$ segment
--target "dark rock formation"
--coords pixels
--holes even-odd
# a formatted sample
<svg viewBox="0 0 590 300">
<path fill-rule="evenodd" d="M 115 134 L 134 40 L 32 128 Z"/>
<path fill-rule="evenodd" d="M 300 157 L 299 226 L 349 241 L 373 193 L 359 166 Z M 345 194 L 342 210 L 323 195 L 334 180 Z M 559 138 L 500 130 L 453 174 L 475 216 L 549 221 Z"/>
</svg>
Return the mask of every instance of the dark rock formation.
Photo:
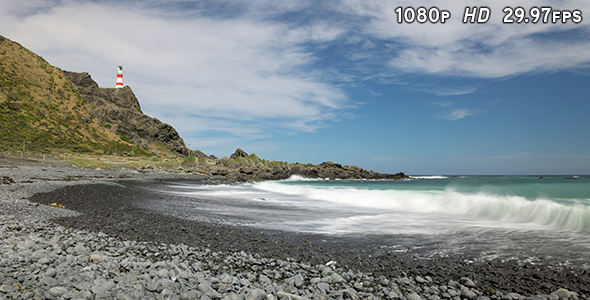
<svg viewBox="0 0 590 300">
<path fill-rule="evenodd" d="M 142 114 L 139 102 L 129 86 L 121 89 L 113 88 L 100 88 L 96 82 L 91 77 L 87 72 L 79 73 L 66 71 L 62 71 L 67 79 L 69 79 L 74 85 L 83 98 L 96 106 L 105 106 L 108 102 L 122 108 L 130 109 Z"/>
<path fill-rule="evenodd" d="M 242 157 L 248 157 L 248 154 L 246 152 L 239 148 L 237 148 L 235 152 L 230 156 L 230 159 L 234 159 Z"/>
<path fill-rule="evenodd" d="M 161 121 L 143 114 L 139 102 L 130 87 L 120 88 L 100 88 L 88 73 L 80 73 L 63 71 L 65 77 L 71 81 L 84 100 L 92 104 L 94 107 L 91 113 L 93 117 L 101 123 L 111 125 L 114 130 L 134 143 L 144 146 L 154 143 L 160 143 L 177 153 L 186 156 L 195 156 L 199 158 L 203 158 L 207 156 L 201 151 L 193 151 L 187 148 L 183 140 L 172 126 Z"/>
<path fill-rule="evenodd" d="M 349 179 L 390 179 L 394 180 L 408 178 L 404 173 L 390 174 L 379 173 L 365 170 L 357 166 L 343 166 L 340 164 L 329 161 L 317 165 L 309 164 L 296 164 L 283 162 L 269 161 L 259 158 L 255 155 L 249 155 L 243 150 L 238 148 L 229 158 L 225 157 L 216 161 L 214 165 L 207 166 L 206 170 L 201 168 L 198 173 L 201 174 L 205 171 L 214 176 L 224 176 L 227 181 L 250 181 L 286 179 L 293 175 L 299 175 L 310 178 Z"/>
</svg>

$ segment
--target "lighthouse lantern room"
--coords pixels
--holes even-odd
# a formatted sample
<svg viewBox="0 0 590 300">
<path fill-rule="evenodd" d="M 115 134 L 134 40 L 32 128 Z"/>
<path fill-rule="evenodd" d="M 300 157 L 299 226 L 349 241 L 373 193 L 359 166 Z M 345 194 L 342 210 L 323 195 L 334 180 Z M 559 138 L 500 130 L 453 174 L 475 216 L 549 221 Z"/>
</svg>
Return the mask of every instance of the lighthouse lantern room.
<svg viewBox="0 0 590 300">
<path fill-rule="evenodd" d="M 118 66 L 117 77 L 116 84 L 116 88 L 123 88 L 123 68 L 122 66 Z"/>
</svg>

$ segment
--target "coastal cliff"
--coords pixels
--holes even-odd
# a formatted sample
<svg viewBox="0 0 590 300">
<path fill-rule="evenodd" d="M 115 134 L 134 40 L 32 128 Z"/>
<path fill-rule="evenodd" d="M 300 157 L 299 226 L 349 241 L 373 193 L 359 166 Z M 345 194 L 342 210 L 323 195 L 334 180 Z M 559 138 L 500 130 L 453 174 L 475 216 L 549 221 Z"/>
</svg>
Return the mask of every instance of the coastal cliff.
<svg viewBox="0 0 590 300">
<path fill-rule="evenodd" d="M 120 88 L 100 88 L 88 73 L 79 73 L 67 71 L 63 71 L 64 76 L 72 82 L 76 90 L 80 94 L 82 98 L 91 103 L 93 107 L 90 113 L 98 122 L 110 128 L 135 144 L 146 147 L 154 143 L 161 143 L 176 153 L 185 156 L 195 156 L 199 158 L 203 158 L 207 156 L 201 151 L 192 151 L 187 147 L 175 128 L 168 124 L 162 122 L 156 118 L 149 117 L 142 112 L 141 107 L 138 100 L 130 87 Z"/>
</svg>

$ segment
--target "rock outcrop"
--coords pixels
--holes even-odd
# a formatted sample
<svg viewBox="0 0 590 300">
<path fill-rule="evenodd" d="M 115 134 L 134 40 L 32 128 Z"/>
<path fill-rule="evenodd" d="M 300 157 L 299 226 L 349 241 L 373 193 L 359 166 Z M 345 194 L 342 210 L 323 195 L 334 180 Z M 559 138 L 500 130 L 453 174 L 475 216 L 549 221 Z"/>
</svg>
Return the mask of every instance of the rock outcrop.
<svg viewBox="0 0 590 300">
<path fill-rule="evenodd" d="M 248 155 L 246 152 L 239 148 L 237 148 L 235 152 L 230 156 L 230 159 L 244 158 L 249 156 Z"/>
<path fill-rule="evenodd" d="M 161 121 L 143 114 L 138 100 L 130 87 L 120 88 L 100 88 L 88 73 L 80 73 L 63 71 L 64 76 L 72 82 L 82 98 L 93 105 L 91 113 L 94 118 L 104 125 L 109 126 L 130 141 L 143 146 L 147 146 L 153 143 L 160 143 L 177 153 L 186 156 L 195 156 L 199 158 L 203 158 L 207 156 L 201 151 L 193 151 L 187 148 L 183 140 L 172 126 Z"/>
<path fill-rule="evenodd" d="M 388 174 L 374 172 L 365 170 L 357 166 L 344 166 L 330 161 L 324 162 L 318 165 L 281 162 L 264 160 L 255 155 L 249 155 L 243 150 L 238 148 L 235 153 L 231 155 L 229 159 L 225 158 L 220 159 L 205 168 L 199 166 L 199 173 L 208 173 L 214 176 L 224 176 L 227 181 L 246 181 L 273 180 L 286 179 L 293 175 L 300 175 L 309 178 L 352 179 L 390 179 L 395 180 L 409 178 L 404 173 Z"/>
</svg>

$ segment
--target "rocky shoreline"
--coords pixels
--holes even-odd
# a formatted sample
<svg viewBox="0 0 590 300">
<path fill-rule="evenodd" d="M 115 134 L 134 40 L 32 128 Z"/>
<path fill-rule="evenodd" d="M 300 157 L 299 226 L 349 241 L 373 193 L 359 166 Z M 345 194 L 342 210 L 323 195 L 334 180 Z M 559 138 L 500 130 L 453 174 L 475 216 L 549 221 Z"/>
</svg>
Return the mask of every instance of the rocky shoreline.
<svg viewBox="0 0 590 300">
<path fill-rule="evenodd" d="M 217 180 L 227 182 L 241 182 L 254 181 L 277 180 L 286 179 L 292 176 L 303 176 L 308 178 L 337 179 L 365 179 L 380 180 L 384 179 L 395 180 L 410 178 L 402 172 L 391 174 L 376 172 L 372 170 L 368 171 L 357 166 L 350 166 L 328 161 L 316 165 L 309 163 L 305 164 L 297 163 L 290 163 L 278 161 L 270 161 L 260 158 L 254 154 L 249 155 L 239 147 L 230 157 L 224 157 L 220 159 L 213 157 L 208 159 L 192 157 L 192 161 L 188 163 L 188 157 L 182 165 L 175 169 L 157 167 L 152 164 L 141 166 L 133 171 L 151 174 L 157 173 L 162 174 L 168 174 L 172 173 L 181 174 L 193 174 L 206 175 Z"/>
<path fill-rule="evenodd" d="M 135 185 L 156 184 L 162 180 L 183 178 L 176 175 L 122 173 L 117 171 L 98 171 L 59 167 L 2 165 L 0 171 L 3 180 L 0 186 L 0 228 L 2 255 L 0 261 L 0 299 L 289 299 L 451 299 L 455 300 L 518 299 L 587 299 L 590 289 L 587 270 L 554 266 L 520 264 L 510 261 L 474 262 L 465 257 L 425 258 L 416 253 L 390 253 L 382 250 L 379 245 L 362 240 L 232 227 L 219 224 L 183 220 L 139 208 L 134 202 L 152 194 L 143 194 Z M 191 180 L 209 181 L 211 177 L 190 175 Z"/>
</svg>

